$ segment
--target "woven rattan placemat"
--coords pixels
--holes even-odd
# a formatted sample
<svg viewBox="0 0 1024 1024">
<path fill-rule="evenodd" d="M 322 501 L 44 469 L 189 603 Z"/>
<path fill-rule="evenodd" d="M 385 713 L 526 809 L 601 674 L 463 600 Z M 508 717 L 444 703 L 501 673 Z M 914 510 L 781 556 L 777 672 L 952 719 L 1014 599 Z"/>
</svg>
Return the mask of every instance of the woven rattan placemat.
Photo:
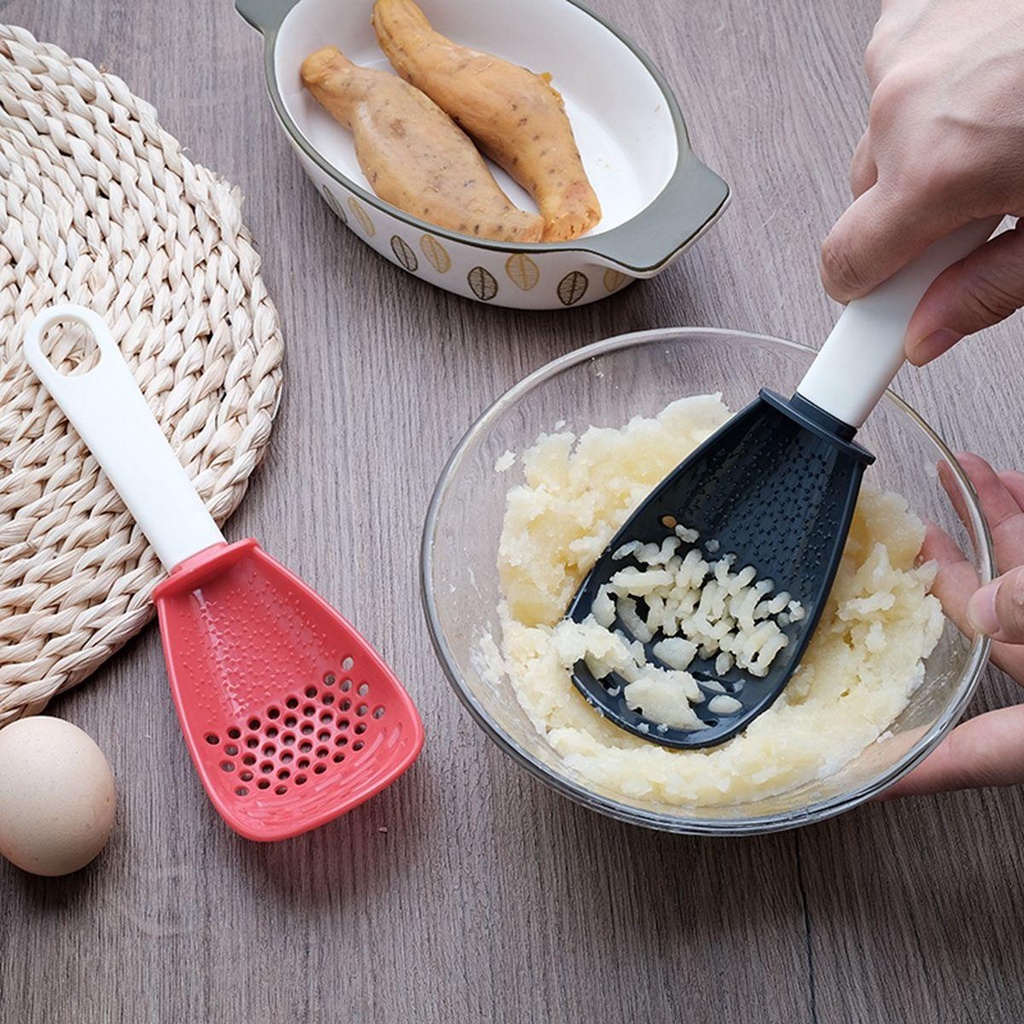
<svg viewBox="0 0 1024 1024">
<path fill-rule="evenodd" d="M 259 260 L 240 215 L 239 191 L 184 156 L 180 144 L 160 128 L 152 107 L 132 94 L 122 81 L 15 27 L 0 25 L 0 724 L 42 709 L 51 697 L 83 680 L 152 617 L 151 591 L 164 574 L 159 562 L 90 454 L 29 369 L 20 349 L 25 329 L 37 311 L 64 300 L 88 306 L 105 319 L 153 410 L 215 519 L 222 523 L 239 504 L 268 439 L 280 396 L 283 346 L 277 316 L 259 276 Z"/>
</svg>

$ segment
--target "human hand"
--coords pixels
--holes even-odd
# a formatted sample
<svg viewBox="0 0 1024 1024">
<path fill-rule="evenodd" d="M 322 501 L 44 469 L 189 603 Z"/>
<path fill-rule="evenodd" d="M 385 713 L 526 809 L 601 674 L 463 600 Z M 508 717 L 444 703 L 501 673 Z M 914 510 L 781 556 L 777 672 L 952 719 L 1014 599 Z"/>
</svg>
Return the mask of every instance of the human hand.
<svg viewBox="0 0 1024 1024">
<path fill-rule="evenodd" d="M 1024 687 L 1024 473 L 1013 471 L 995 472 L 981 457 L 964 453 L 957 457 L 974 486 L 991 530 L 997 565 L 1004 573 L 992 583 L 978 590 L 974 568 L 950 538 L 935 526 L 929 528 L 922 556 L 937 561 L 940 567 L 932 590 L 941 601 L 945 612 L 968 636 L 978 631 L 994 637 L 990 660 Z M 979 787 L 1024 784 L 1024 703 L 983 713 L 958 725 L 920 766 L 885 792 L 883 798 Z"/>
<path fill-rule="evenodd" d="M 867 127 L 850 163 L 853 201 L 823 243 L 821 274 L 827 292 L 842 303 L 866 294 L 921 252 L 927 245 L 969 221 L 997 215 L 1024 216 L 1024 19 L 1019 0 L 883 0 L 882 11 L 865 55 L 865 68 L 872 93 Z M 930 361 L 964 336 L 1001 321 L 1024 304 L 1024 227 L 1019 223 L 944 272 L 931 286 L 911 319 L 906 336 L 906 357 L 918 366 Z"/>
</svg>

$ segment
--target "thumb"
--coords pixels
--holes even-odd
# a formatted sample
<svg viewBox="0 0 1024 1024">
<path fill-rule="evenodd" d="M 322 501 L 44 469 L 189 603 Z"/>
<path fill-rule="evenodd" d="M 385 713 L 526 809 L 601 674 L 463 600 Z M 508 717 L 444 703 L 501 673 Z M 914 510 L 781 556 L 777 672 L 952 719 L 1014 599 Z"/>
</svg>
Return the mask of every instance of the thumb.
<svg viewBox="0 0 1024 1024">
<path fill-rule="evenodd" d="M 879 799 L 927 794 L 960 789 L 1024 784 L 1024 705 L 1016 705 L 989 711 L 959 724 L 926 759 L 908 775 L 880 794 Z"/>
<path fill-rule="evenodd" d="M 1019 644 L 1024 643 L 1024 566 L 1018 566 L 975 592 L 968 601 L 966 613 L 969 624 L 977 631 L 999 641 Z"/>
<path fill-rule="evenodd" d="M 929 244 L 958 225 L 937 220 L 876 182 L 860 194 L 837 221 L 822 244 L 820 274 L 825 289 L 832 298 L 844 303 L 868 293 L 915 257 Z M 867 172 L 858 168 L 855 172 L 854 187 L 865 184 Z"/>
<path fill-rule="evenodd" d="M 938 277 L 923 297 L 908 326 L 906 341 L 907 358 L 916 365 L 923 365 L 944 352 L 964 336 L 1000 322 L 1024 305 L 1024 233 L 1019 225 L 996 236 L 965 259 L 949 268 Z"/>
</svg>

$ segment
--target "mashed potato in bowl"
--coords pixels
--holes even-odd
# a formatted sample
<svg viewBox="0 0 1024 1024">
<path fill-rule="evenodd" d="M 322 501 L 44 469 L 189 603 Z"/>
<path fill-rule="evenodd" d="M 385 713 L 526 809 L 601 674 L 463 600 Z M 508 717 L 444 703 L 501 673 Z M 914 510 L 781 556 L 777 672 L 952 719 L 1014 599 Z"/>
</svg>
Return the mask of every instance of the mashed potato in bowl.
<svg viewBox="0 0 1024 1024">
<path fill-rule="evenodd" d="M 699 396 L 675 401 L 654 418 L 636 418 L 621 429 L 591 428 L 578 436 L 568 432 L 545 435 L 520 456 L 525 482 L 509 490 L 499 550 L 501 657 L 518 699 L 534 726 L 572 771 L 592 783 L 630 798 L 691 807 L 736 804 L 780 794 L 834 773 L 887 731 L 924 677 L 924 661 L 939 640 L 944 622 L 939 601 L 928 593 L 935 566 L 917 564 L 925 528 L 900 496 L 863 486 L 843 558 L 826 610 L 800 667 L 776 702 L 737 736 L 719 746 L 700 750 L 673 750 L 636 737 L 600 718 L 575 689 L 552 636 L 580 582 L 632 510 L 674 466 L 730 416 L 718 396 Z"/>
</svg>

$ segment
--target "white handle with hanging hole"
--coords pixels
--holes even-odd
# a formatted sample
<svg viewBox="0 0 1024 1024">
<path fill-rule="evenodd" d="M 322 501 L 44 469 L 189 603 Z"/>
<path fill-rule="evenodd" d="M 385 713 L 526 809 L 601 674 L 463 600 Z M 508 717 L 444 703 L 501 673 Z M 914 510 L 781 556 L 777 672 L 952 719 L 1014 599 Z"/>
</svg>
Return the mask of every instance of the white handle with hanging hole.
<svg viewBox="0 0 1024 1024">
<path fill-rule="evenodd" d="M 867 295 L 848 304 L 797 389 L 798 394 L 848 425 L 858 429 L 878 402 L 903 363 L 905 334 L 913 313 L 928 288 L 943 270 L 967 256 L 987 240 L 1001 221 L 1001 217 L 971 222 L 932 244 L 914 260 Z"/>
<path fill-rule="evenodd" d="M 225 540 L 156 421 L 131 372 L 102 319 L 90 310 L 74 305 L 58 305 L 37 316 L 26 333 L 24 348 L 27 361 L 93 454 L 168 570 L 199 552 Z M 99 351 L 98 364 L 84 374 L 69 377 L 57 371 L 42 350 L 41 340 L 49 329 L 63 323 L 77 323 L 88 329 Z"/>
</svg>

